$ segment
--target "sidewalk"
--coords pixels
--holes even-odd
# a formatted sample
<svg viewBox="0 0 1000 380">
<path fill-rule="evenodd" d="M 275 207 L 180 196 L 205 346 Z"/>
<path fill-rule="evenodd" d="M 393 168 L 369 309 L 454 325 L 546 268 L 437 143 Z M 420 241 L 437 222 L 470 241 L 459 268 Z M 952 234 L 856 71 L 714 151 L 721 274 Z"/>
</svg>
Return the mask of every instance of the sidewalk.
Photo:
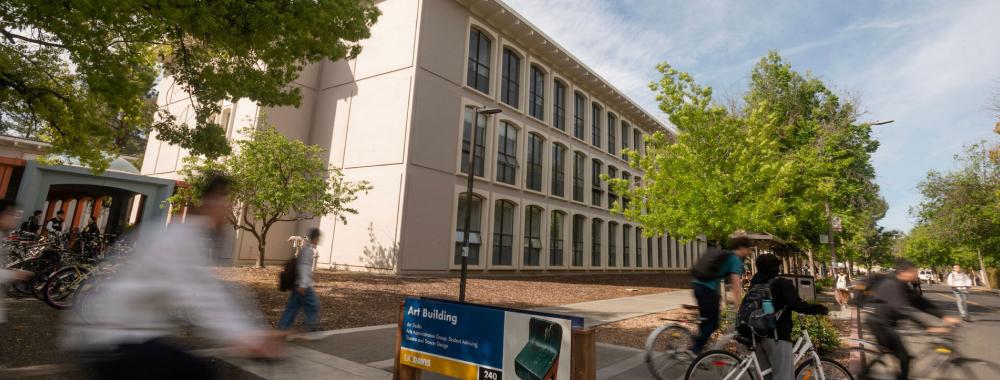
<svg viewBox="0 0 1000 380">
<path fill-rule="evenodd" d="M 396 324 L 389 324 L 359 328 L 326 331 L 312 334 L 313 340 L 296 340 L 288 351 L 289 359 L 283 363 L 267 364 L 236 359 L 222 359 L 263 379 L 299 379 L 306 378 L 366 380 L 377 380 L 391 379 L 394 362 Z M 635 317 L 679 308 L 682 304 L 694 302 L 689 289 L 669 292 L 533 309 L 539 311 L 583 317 L 586 328 Z M 605 379 L 613 377 L 642 364 L 642 350 L 598 343 L 597 347 L 598 369 L 598 379 Z M 424 379 L 439 379 L 433 374 L 424 374 Z"/>
</svg>

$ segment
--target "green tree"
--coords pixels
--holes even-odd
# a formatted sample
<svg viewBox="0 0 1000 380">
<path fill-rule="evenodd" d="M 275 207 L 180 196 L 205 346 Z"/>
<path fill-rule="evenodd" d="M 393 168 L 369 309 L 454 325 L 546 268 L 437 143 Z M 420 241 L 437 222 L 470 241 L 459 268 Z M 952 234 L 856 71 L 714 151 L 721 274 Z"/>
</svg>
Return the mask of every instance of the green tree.
<svg viewBox="0 0 1000 380">
<path fill-rule="evenodd" d="M 653 233 L 668 232 L 685 239 L 704 234 L 711 239 L 720 239 L 737 230 L 773 232 L 810 251 L 818 249 L 819 236 L 828 230 L 826 207 L 828 203 L 844 220 L 845 233 L 869 229 L 884 203 L 875 184 L 871 155 L 879 146 L 871 136 L 871 125 L 857 122 L 856 106 L 834 94 L 820 79 L 798 73 L 776 53 L 770 53 L 757 64 L 752 73 L 749 87 L 740 103 L 728 107 L 714 101 L 711 88 L 699 86 L 690 75 L 665 64 L 657 66 L 662 78 L 651 86 L 661 107 L 677 130 L 676 139 L 657 133 L 647 138 L 647 155 L 628 152 L 632 165 L 645 171 L 643 186 L 629 189 L 626 181 L 609 179 L 614 189 L 640 202 L 631 202 L 627 209 L 615 208 Z"/>
<path fill-rule="evenodd" d="M 0 120 L 27 122 L 23 129 L 52 144 L 51 153 L 78 157 L 83 164 L 102 171 L 116 157 L 136 130 L 152 126 L 159 138 L 208 157 L 218 157 L 230 151 L 221 127 L 210 117 L 219 112 L 221 100 L 247 98 L 266 106 L 299 105 L 299 89 L 289 86 L 306 63 L 355 57 L 359 52 L 358 41 L 369 37 L 369 29 L 380 13 L 372 0 L 348 1 L 325 0 L 311 1 L 266 0 L 252 1 L 147 1 L 137 0 L 60 2 L 27 0 L 11 0 L 0 3 Z M 198 101 L 194 105 L 195 125 L 186 125 L 164 111 L 154 123 L 149 117 L 151 90 L 156 79 L 168 76 Z"/>
<path fill-rule="evenodd" d="M 372 188 L 367 181 L 355 182 L 345 181 L 340 170 L 328 164 L 320 147 L 288 139 L 270 126 L 257 130 L 248 129 L 244 133 L 253 138 L 238 141 L 236 153 L 222 158 L 213 160 L 191 155 L 180 172 L 191 186 L 182 188 L 169 200 L 178 212 L 184 206 L 197 203 L 201 195 L 197 192 L 205 178 L 212 173 L 221 173 L 230 177 L 233 182 L 231 197 L 234 207 L 229 221 L 235 228 L 250 233 L 258 242 L 257 266 L 263 266 L 268 234 L 273 225 L 280 222 L 292 222 L 335 214 L 346 225 L 346 215 L 358 213 L 348 205 L 357 198 L 359 194 L 366 193 Z"/>
</svg>

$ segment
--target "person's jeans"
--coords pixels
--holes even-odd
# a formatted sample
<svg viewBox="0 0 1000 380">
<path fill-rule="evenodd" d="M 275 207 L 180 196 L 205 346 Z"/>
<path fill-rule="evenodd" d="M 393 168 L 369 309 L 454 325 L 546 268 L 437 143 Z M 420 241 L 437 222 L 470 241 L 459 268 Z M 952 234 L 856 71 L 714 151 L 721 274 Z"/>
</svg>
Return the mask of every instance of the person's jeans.
<svg viewBox="0 0 1000 380">
<path fill-rule="evenodd" d="M 956 297 L 956 301 L 959 312 L 962 317 L 968 317 L 967 310 L 967 294 L 968 296 L 967 290 L 953 288 L 953 293 Z"/>
<path fill-rule="evenodd" d="M 692 352 L 696 353 L 700 353 L 719 325 L 721 293 L 701 284 L 694 284 L 693 288 L 695 299 L 697 300 L 699 308 L 699 314 L 702 319 L 699 326 L 699 334 L 695 339 L 691 348 Z"/>
<path fill-rule="evenodd" d="M 319 303 L 318 299 L 312 287 L 305 288 L 304 294 L 300 294 L 297 289 L 292 290 L 286 307 L 278 323 L 279 330 L 288 330 L 294 322 L 299 310 L 303 309 L 305 316 L 305 324 L 308 330 L 313 331 L 317 330 Z"/>
<path fill-rule="evenodd" d="M 793 368 L 795 363 L 793 361 L 793 346 L 792 342 L 767 338 L 763 338 L 758 341 L 758 345 L 755 353 L 761 366 L 762 371 L 769 368 L 773 371 L 767 376 L 765 376 L 765 380 L 785 380 L 792 379 L 794 373 Z"/>
</svg>

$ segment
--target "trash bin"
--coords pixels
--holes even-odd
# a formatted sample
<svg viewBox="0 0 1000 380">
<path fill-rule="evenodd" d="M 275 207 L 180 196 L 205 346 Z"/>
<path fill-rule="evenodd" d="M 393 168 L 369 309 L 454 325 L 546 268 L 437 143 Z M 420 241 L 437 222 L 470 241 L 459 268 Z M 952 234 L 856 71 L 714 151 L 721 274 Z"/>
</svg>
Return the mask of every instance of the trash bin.
<svg viewBox="0 0 1000 380">
<path fill-rule="evenodd" d="M 816 296 L 815 281 L 813 276 L 805 275 L 792 275 L 781 275 L 779 277 L 791 280 L 796 287 L 801 298 L 808 301 L 816 301 Z"/>
</svg>

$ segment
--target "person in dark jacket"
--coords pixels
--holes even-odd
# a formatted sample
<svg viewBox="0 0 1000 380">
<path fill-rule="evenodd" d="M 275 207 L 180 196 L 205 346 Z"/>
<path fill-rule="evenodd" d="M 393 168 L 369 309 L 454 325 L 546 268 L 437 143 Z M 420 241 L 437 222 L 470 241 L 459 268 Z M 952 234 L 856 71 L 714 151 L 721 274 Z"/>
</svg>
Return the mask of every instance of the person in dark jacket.
<svg viewBox="0 0 1000 380">
<path fill-rule="evenodd" d="M 771 296 L 775 312 L 780 314 L 776 322 L 776 338 L 763 338 L 759 340 L 756 355 L 763 368 L 772 368 L 771 379 L 778 380 L 793 379 L 793 345 L 791 337 L 793 327 L 792 312 L 814 315 L 824 315 L 829 312 L 828 308 L 821 304 L 815 304 L 809 303 L 800 298 L 798 291 L 792 281 L 788 279 L 778 278 L 782 262 L 776 255 L 770 254 L 759 255 L 756 261 L 757 272 L 750 281 L 750 286 L 771 282 Z"/>
<path fill-rule="evenodd" d="M 878 344 L 892 353 L 900 361 L 900 372 L 897 379 L 908 379 L 910 356 L 896 330 L 901 319 L 909 319 L 926 328 L 931 332 L 947 332 L 941 324 L 954 325 L 961 321 L 957 318 L 943 315 L 942 311 L 908 285 L 919 282 L 917 267 L 911 262 L 901 258 L 895 264 L 895 273 L 871 286 L 873 314 L 867 319 L 868 328 L 875 337 Z M 866 372 L 860 378 L 865 378 Z"/>
</svg>

